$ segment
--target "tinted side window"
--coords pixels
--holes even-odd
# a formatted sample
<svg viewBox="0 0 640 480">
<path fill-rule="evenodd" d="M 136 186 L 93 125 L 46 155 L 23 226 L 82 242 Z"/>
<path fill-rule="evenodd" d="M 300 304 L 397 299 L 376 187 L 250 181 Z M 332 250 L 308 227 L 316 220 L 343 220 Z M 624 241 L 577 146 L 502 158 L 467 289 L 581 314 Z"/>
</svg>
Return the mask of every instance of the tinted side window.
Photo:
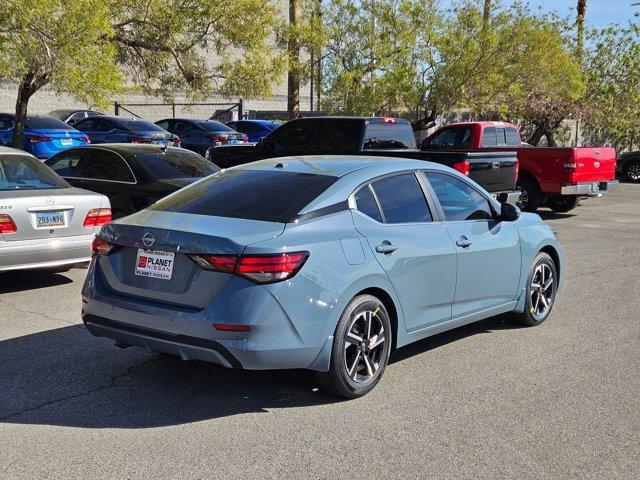
<svg viewBox="0 0 640 480">
<path fill-rule="evenodd" d="M 375 198 L 368 184 L 359 190 L 355 195 L 357 209 L 364 214 L 382 223 L 383 220 Z"/>
<path fill-rule="evenodd" d="M 107 120 L 101 119 L 97 119 L 97 118 L 92 120 L 93 124 L 93 129 L 90 131 L 101 132 L 108 132 L 112 130 L 116 127 L 115 124 Z"/>
<path fill-rule="evenodd" d="M 515 128 L 511 127 L 507 127 L 505 132 L 506 138 L 506 144 L 509 146 L 520 146 L 520 138 L 518 132 Z"/>
<path fill-rule="evenodd" d="M 402 223 L 425 222 L 431 221 L 432 217 L 425 199 L 424 195 L 415 175 L 412 173 L 407 173 L 384 178 L 373 183 L 372 186 L 380 203 L 386 223 Z"/>
<path fill-rule="evenodd" d="M 129 167 L 123 159 L 118 155 L 110 151 L 99 149 L 87 149 L 82 157 L 78 162 L 75 169 L 75 176 L 81 178 L 126 182 L 136 182 Z"/>
<path fill-rule="evenodd" d="M 471 127 L 451 127 L 443 130 L 426 139 L 422 145 L 422 149 L 459 149 L 468 148 L 470 145 L 472 133 Z"/>
<path fill-rule="evenodd" d="M 174 134 L 173 129 L 170 125 L 168 120 L 164 120 L 157 123 L 158 126 Z"/>
<path fill-rule="evenodd" d="M 312 152 L 318 154 L 352 154 L 358 151 L 363 122 L 358 120 L 333 120 L 329 121 L 317 121 L 312 141 L 309 142 L 306 147 L 307 152 Z"/>
<path fill-rule="evenodd" d="M 5 130 L 13 128 L 13 118 L 9 116 L 0 116 L 0 130 Z"/>
<path fill-rule="evenodd" d="M 410 125 L 402 124 L 376 123 L 369 123 L 366 128 L 365 132 L 364 149 L 415 149 L 415 137 Z"/>
<path fill-rule="evenodd" d="M 452 176 L 444 174 L 431 172 L 424 173 L 434 190 L 445 215 L 447 221 L 479 220 L 492 218 L 492 212 L 488 200 L 470 185 L 463 181 Z"/>
<path fill-rule="evenodd" d="M 78 177 L 76 170 L 77 165 L 84 153 L 84 149 L 71 149 L 66 151 L 65 151 L 58 154 L 54 157 L 46 161 L 46 164 L 59 175 L 63 177 Z"/>
<path fill-rule="evenodd" d="M 482 147 L 492 146 L 497 146 L 497 142 L 496 127 L 485 127 L 483 130 Z"/>
<path fill-rule="evenodd" d="M 311 141 L 314 129 L 314 125 L 307 122 L 299 122 L 293 121 L 272 133 L 269 137 L 271 147 L 276 154 L 294 154 L 304 150 L 309 141 Z"/>
</svg>

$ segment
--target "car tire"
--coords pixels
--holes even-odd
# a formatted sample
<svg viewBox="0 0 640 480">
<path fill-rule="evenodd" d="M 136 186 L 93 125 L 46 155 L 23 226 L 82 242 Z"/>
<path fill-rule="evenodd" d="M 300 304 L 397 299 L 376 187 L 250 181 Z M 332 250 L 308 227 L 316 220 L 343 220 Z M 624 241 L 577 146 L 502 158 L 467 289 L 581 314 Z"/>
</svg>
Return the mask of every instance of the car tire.
<svg viewBox="0 0 640 480">
<path fill-rule="evenodd" d="M 580 202 L 580 197 L 576 196 L 563 195 L 554 195 L 549 198 L 547 202 L 547 206 L 553 211 L 559 213 L 565 213 L 570 211 L 579 206 Z"/>
<path fill-rule="evenodd" d="M 316 373 L 316 378 L 323 389 L 338 396 L 351 399 L 361 397 L 373 389 L 381 379 L 389 359 L 393 334 L 388 313 L 381 301 L 372 295 L 359 295 L 349 303 L 339 320 L 335 330 L 329 371 Z"/>
<path fill-rule="evenodd" d="M 624 168 L 624 178 L 629 181 L 637 183 L 640 182 L 640 160 L 632 160 L 627 163 Z"/>
<path fill-rule="evenodd" d="M 542 324 L 549 316 L 553 307 L 557 290 L 558 283 L 557 268 L 551 256 L 541 251 L 535 258 L 532 265 L 527 278 L 526 295 L 526 300 L 524 310 L 522 313 L 517 312 L 513 314 L 513 319 L 517 322 L 525 326 L 536 326 Z"/>
<path fill-rule="evenodd" d="M 522 211 L 529 212 L 536 212 L 540 206 L 542 197 L 542 194 L 536 181 L 528 177 L 518 179 L 517 184 L 517 188 L 520 190 L 521 194 L 516 204 Z"/>
</svg>

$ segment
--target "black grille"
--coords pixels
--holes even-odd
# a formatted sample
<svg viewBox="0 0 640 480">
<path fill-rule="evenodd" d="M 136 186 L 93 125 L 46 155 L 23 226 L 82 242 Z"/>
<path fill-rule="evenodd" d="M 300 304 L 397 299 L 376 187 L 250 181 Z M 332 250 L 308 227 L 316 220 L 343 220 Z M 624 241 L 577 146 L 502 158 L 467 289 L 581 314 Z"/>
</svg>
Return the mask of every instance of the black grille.
<svg viewBox="0 0 640 480">
<path fill-rule="evenodd" d="M 152 338 L 168 341 L 181 344 L 194 346 L 215 351 L 224 357 L 233 368 L 242 368 L 241 364 L 226 347 L 215 341 L 207 339 L 153 330 L 133 325 L 117 322 L 106 318 L 93 315 L 85 315 L 83 318 L 84 324 L 88 323 L 146 336 Z"/>
</svg>

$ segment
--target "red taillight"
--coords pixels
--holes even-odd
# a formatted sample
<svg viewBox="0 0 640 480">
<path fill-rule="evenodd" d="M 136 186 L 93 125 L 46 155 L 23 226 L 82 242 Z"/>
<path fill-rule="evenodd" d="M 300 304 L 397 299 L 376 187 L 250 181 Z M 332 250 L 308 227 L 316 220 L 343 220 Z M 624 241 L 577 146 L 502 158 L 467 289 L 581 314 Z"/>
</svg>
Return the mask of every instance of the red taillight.
<svg viewBox="0 0 640 480">
<path fill-rule="evenodd" d="M 150 138 L 146 138 L 135 136 L 130 136 L 129 135 L 128 140 L 130 143 L 146 143 L 144 144 L 152 143 L 152 139 Z"/>
<path fill-rule="evenodd" d="M 173 140 L 174 147 L 175 146 L 179 146 L 181 145 L 181 141 L 180 137 L 176 136 L 175 136 Z"/>
<path fill-rule="evenodd" d="M 53 138 L 46 136 L 25 136 L 25 140 L 26 140 L 31 143 L 40 143 L 47 142 L 53 140 Z"/>
<path fill-rule="evenodd" d="M 94 208 L 89 211 L 83 223 L 83 227 L 91 227 L 100 226 L 111 222 L 112 218 L 112 213 L 110 208 Z"/>
<path fill-rule="evenodd" d="M 82 136 L 79 140 L 80 142 L 89 143 L 90 143 L 90 140 L 88 136 L 86 135 Z"/>
<path fill-rule="evenodd" d="M 8 234 L 15 233 L 17 230 L 16 226 L 13 220 L 9 215 L 5 214 L 0 214 L 0 234 Z"/>
<path fill-rule="evenodd" d="M 223 331 L 246 332 L 250 332 L 252 328 L 248 325 L 231 324 L 221 323 L 214 323 L 213 325 L 215 329 Z"/>
<path fill-rule="evenodd" d="M 397 119 L 392 117 L 383 117 L 382 120 L 383 123 L 389 123 L 393 124 L 397 123 Z"/>
<path fill-rule="evenodd" d="M 452 165 L 452 168 L 456 170 L 466 176 L 469 176 L 470 172 L 470 164 L 469 160 L 463 160 L 465 161 L 458 162 Z"/>
<path fill-rule="evenodd" d="M 248 143 L 249 141 L 248 135 L 247 134 L 243 134 L 242 137 L 242 142 L 244 143 Z"/>
<path fill-rule="evenodd" d="M 219 134 L 215 134 L 208 136 L 208 138 L 211 142 L 222 144 L 226 144 L 229 138 L 225 135 Z"/>
<path fill-rule="evenodd" d="M 515 168 L 515 181 L 516 183 L 519 177 L 519 161 L 516 157 Z"/>
<path fill-rule="evenodd" d="M 114 251 L 117 247 L 117 246 L 99 237 L 95 237 L 93 241 L 91 246 L 93 255 L 97 255 L 104 256 L 108 255 Z"/>
<path fill-rule="evenodd" d="M 309 256 L 308 252 L 293 252 L 291 253 L 260 255 L 243 255 L 239 257 L 235 255 L 190 255 L 192 260 L 204 269 L 236 274 L 262 284 L 282 281 L 293 277 L 299 270 Z"/>
</svg>

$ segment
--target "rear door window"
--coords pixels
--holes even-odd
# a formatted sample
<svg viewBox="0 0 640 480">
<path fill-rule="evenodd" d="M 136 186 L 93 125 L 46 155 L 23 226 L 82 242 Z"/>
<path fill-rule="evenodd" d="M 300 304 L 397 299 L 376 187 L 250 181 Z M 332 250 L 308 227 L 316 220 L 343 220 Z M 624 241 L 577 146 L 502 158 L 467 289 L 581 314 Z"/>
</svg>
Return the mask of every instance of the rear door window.
<svg viewBox="0 0 640 480">
<path fill-rule="evenodd" d="M 464 149 L 470 146 L 472 130 L 471 127 L 465 126 L 467 127 L 453 127 L 447 128 L 435 134 L 424 142 L 422 146 L 423 149 L 445 149 Z"/>
<path fill-rule="evenodd" d="M 436 195 L 445 215 L 445 220 L 450 221 L 483 220 L 492 219 L 492 210 L 487 199 L 474 188 L 464 181 L 449 175 L 435 172 L 426 172 L 425 175 L 434 190 Z"/>
<path fill-rule="evenodd" d="M 355 198 L 357 210 L 377 221 L 382 223 L 383 219 L 376 200 L 369 185 L 365 185 L 355 194 Z"/>
<path fill-rule="evenodd" d="M 519 147 L 521 143 L 520 137 L 518 132 L 515 128 L 511 127 L 507 127 L 505 131 L 506 139 L 506 144 L 509 146 L 517 146 Z"/>
<path fill-rule="evenodd" d="M 76 171 L 76 167 L 79 161 L 82 157 L 84 153 L 85 149 L 70 149 L 60 153 L 45 162 L 46 164 L 59 175 L 63 177 L 77 177 Z"/>
<path fill-rule="evenodd" d="M 376 123 L 367 123 L 365 132 L 364 149 L 372 150 L 396 149 L 413 149 L 416 147 L 415 136 L 410 125 L 393 123 Z"/>
<path fill-rule="evenodd" d="M 259 170 L 225 170 L 189 186 L 170 196 L 160 200 L 149 209 L 154 210 L 223 217 L 239 218 L 284 223 L 291 221 L 307 205 L 336 181 L 338 177 L 305 173 Z"/>
<path fill-rule="evenodd" d="M 432 221 L 432 217 L 421 187 L 416 177 L 413 173 L 406 173 L 383 178 L 372 183 L 372 186 L 379 201 L 382 211 L 386 223 L 405 223 L 428 222 Z"/>
<path fill-rule="evenodd" d="M 308 144 L 311 142 L 315 129 L 315 124 L 307 122 L 300 122 L 292 121 L 269 135 L 270 145 L 274 152 L 281 155 L 290 154 L 295 155 L 309 150 Z"/>
<path fill-rule="evenodd" d="M 132 183 L 136 181 L 131 169 L 122 157 L 115 153 L 104 149 L 86 149 L 83 154 L 82 158 L 77 162 L 75 169 L 75 177 L 94 180 L 109 181 Z"/>
</svg>

